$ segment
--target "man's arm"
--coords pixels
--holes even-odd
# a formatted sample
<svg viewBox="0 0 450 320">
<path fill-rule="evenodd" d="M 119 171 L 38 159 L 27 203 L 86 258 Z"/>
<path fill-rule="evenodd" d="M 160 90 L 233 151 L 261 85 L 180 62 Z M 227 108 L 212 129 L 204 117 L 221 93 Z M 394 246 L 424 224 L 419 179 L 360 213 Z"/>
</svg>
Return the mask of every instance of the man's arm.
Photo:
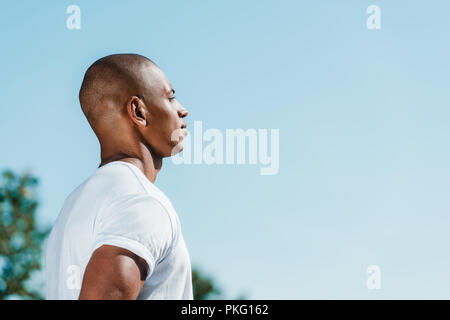
<svg viewBox="0 0 450 320">
<path fill-rule="evenodd" d="M 103 245 L 93 253 L 87 266 L 84 275 L 79 300 L 91 299 L 100 300 L 111 300 L 136 299 L 145 282 L 148 266 L 145 260 L 125 249 L 119 247 L 108 245 Z"/>
</svg>

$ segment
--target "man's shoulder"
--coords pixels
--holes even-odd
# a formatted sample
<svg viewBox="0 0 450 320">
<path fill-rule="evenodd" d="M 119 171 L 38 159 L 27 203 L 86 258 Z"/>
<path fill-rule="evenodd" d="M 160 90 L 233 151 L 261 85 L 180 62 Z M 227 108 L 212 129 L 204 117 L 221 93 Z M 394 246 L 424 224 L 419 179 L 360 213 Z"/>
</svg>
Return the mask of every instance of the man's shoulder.
<svg viewBox="0 0 450 320">
<path fill-rule="evenodd" d="M 128 238 L 134 238 L 145 243 L 149 243 L 154 241 L 164 243 L 171 243 L 175 237 L 176 227 L 167 208 L 154 196 L 142 192 L 138 193 L 127 193 L 113 199 L 108 206 L 103 207 L 99 212 L 97 219 L 98 232 L 102 233 L 113 234 L 118 234 Z"/>
<path fill-rule="evenodd" d="M 141 194 L 145 195 L 146 191 L 130 169 L 125 166 L 115 165 L 109 165 L 98 168 L 69 194 L 66 198 L 63 205 L 63 211 L 79 208 L 87 209 L 83 205 L 89 206 L 89 212 L 96 212 L 100 209 L 108 205 L 113 201 L 125 194 Z"/>
</svg>

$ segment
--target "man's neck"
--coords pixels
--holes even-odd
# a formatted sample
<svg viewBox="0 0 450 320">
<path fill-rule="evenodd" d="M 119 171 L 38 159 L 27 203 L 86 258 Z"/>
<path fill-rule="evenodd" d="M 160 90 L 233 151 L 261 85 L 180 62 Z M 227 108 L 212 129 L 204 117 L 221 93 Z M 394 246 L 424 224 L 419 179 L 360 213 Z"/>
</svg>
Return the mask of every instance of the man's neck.
<svg viewBox="0 0 450 320">
<path fill-rule="evenodd" d="M 102 151 L 101 154 L 101 162 L 99 166 L 100 167 L 114 161 L 121 161 L 129 163 L 135 166 L 142 171 L 145 176 L 153 183 L 155 182 L 157 175 L 161 169 L 162 165 L 162 158 L 157 156 L 149 149 L 145 148 L 145 150 L 141 150 L 141 152 L 134 154 L 127 153 L 121 152 L 116 152 L 108 154 L 108 155 Z"/>
</svg>

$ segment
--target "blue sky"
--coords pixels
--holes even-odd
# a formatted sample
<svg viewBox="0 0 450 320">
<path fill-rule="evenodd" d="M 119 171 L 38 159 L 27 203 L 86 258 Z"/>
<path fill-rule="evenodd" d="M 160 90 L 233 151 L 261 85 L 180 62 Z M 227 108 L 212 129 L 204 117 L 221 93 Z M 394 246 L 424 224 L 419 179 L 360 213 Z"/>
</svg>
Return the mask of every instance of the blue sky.
<svg viewBox="0 0 450 320">
<path fill-rule="evenodd" d="M 277 175 L 261 176 L 257 165 L 178 165 L 166 160 L 156 183 L 170 198 L 178 212 L 193 264 L 215 278 L 227 297 L 235 297 L 242 293 L 253 299 L 353 298 L 368 299 L 412 298 L 450 298 L 450 256 L 448 252 L 450 214 L 450 127 L 449 66 L 450 46 L 448 40 L 450 3 L 446 1 L 324 1 L 98 1 L 7 1 L 0 11 L 1 66 L 0 169 L 11 168 L 20 172 L 28 170 L 40 178 L 39 198 L 41 202 L 39 217 L 42 224 L 49 225 L 54 221 L 66 196 L 95 170 L 99 162 L 99 146 L 79 107 L 77 95 L 85 69 L 98 58 L 111 53 L 132 52 L 143 54 L 159 64 L 173 84 L 179 101 L 190 111 L 188 126 L 201 119 L 205 128 L 280 129 L 280 169 Z M 68 30 L 66 9 L 71 3 L 81 7 L 81 30 Z M 366 8 L 373 3 L 381 8 L 381 30 L 368 30 Z M 381 268 L 381 290 L 368 290 L 366 267 L 375 264 Z"/>
</svg>

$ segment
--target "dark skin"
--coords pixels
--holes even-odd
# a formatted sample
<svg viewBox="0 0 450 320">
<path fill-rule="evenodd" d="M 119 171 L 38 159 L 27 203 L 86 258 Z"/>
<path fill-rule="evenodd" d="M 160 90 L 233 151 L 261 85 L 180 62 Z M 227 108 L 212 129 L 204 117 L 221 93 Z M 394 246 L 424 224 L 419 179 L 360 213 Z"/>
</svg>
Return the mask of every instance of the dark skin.
<svg viewBox="0 0 450 320">
<path fill-rule="evenodd" d="M 87 89 L 80 92 L 80 102 L 90 124 L 99 140 L 101 148 L 101 166 L 113 161 L 122 161 L 130 163 L 139 168 L 153 184 L 162 166 L 162 159 L 168 157 L 181 150 L 183 138 L 187 133 L 184 119 L 189 113 L 175 98 L 173 88 L 165 75 L 156 65 L 137 55 L 114 55 L 98 68 L 104 75 L 110 68 L 114 68 L 113 76 L 107 76 L 107 84 L 97 83 L 86 85 Z M 136 299 L 143 287 L 147 274 L 148 266 L 144 259 L 123 248 L 108 245 L 104 245 L 93 252 L 85 270 L 79 299 Z M 90 86 L 96 86 L 105 85 L 102 96 L 98 96 L 99 89 L 89 90 Z M 94 67 L 92 72 L 97 72 Z"/>
</svg>

